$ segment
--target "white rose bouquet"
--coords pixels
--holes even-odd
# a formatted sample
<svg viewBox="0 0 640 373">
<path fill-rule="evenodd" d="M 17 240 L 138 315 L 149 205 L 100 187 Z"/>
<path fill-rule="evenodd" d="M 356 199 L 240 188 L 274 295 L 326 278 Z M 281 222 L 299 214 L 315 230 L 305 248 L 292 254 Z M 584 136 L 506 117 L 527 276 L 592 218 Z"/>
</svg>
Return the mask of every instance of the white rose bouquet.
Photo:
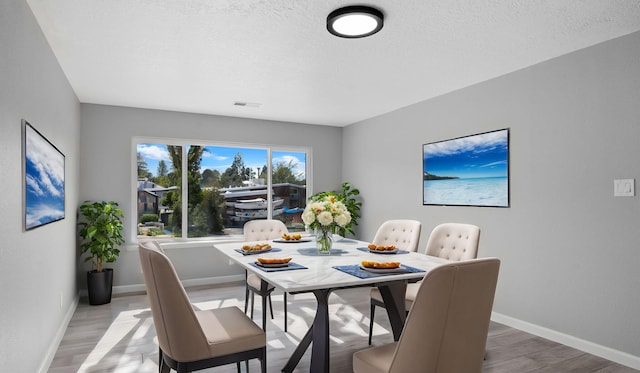
<svg viewBox="0 0 640 373">
<path fill-rule="evenodd" d="M 351 220 L 351 216 L 345 205 L 333 196 L 326 196 L 320 200 L 311 202 L 306 206 L 302 216 L 303 221 L 309 228 L 316 229 L 328 229 L 332 232 L 336 226 L 345 227 Z"/>
<path fill-rule="evenodd" d="M 345 227 L 351 220 L 351 215 L 344 204 L 334 196 L 326 196 L 318 200 L 308 203 L 302 215 L 302 219 L 306 226 L 316 231 L 318 250 L 323 253 L 329 253 L 331 248 L 331 234 L 335 231 L 337 227 Z"/>
</svg>

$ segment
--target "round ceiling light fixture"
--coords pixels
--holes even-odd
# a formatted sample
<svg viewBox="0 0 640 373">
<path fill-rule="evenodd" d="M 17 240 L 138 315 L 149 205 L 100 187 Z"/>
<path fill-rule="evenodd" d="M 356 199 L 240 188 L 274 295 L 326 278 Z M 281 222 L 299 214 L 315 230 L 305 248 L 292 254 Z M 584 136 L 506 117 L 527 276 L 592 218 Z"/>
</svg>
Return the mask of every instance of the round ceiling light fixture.
<svg viewBox="0 0 640 373">
<path fill-rule="evenodd" d="M 378 32 L 383 26 L 383 16 L 382 12 L 374 8 L 366 6 L 349 6 L 337 9 L 330 13 L 327 18 L 327 29 L 330 33 L 339 37 L 348 38 L 360 38 L 372 35 Z"/>
</svg>

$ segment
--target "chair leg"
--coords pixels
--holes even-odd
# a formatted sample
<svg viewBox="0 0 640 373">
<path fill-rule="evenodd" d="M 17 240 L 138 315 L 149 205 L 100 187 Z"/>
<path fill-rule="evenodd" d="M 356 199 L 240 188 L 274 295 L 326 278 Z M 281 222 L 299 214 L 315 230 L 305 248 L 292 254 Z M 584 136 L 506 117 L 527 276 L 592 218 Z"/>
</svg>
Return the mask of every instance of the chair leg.
<svg viewBox="0 0 640 373">
<path fill-rule="evenodd" d="M 273 309 L 272 302 L 271 294 L 269 294 L 268 297 L 269 306 L 271 315 L 271 319 L 274 319 L 273 313 Z"/>
<path fill-rule="evenodd" d="M 270 295 L 264 295 L 261 297 L 262 303 L 262 327 L 265 332 L 266 332 L 266 322 L 267 308 L 266 310 L 267 304 L 267 298 L 268 296 L 270 300 Z"/>
<path fill-rule="evenodd" d="M 288 325 L 287 316 L 287 294 L 288 293 L 284 292 L 284 331 L 286 334 Z"/>
<path fill-rule="evenodd" d="M 253 291 L 251 293 L 251 311 L 250 315 L 251 319 L 253 319 L 254 313 L 254 297 L 255 295 Z"/>
<path fill-rule="evenodd" d="M 245 298 L 244 313 L 246 314 L 248 309 L 249 295 L 249 289 L 247 285 L 245 287 Z"/>
<path fill-rule="evenodd" d="M 239 360 L 237 363 L 236 361 L 237 369 L 237 373 L 241 373 L 241 369 L 240 362 Z"/>
<path fill-rule="evenodd" d="M 371 345 L 372 343 L 372 335 L 374 320 L 375 312 L 375 308 L 376 306 L 372 303 L 371 302 L 370 309 L 370 320 L 369 333 L 368 344 Z"/>
</svg>

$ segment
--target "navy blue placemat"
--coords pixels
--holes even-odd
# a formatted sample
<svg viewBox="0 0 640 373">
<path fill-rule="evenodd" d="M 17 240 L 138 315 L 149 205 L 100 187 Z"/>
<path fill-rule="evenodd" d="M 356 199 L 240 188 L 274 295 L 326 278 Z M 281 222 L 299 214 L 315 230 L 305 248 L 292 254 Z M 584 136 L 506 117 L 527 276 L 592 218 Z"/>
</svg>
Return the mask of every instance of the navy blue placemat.
<svg viewBox="0 0 640 373">
<path fill-rule="evenodd" d="M 349 251 L 341 249 L 331 249 L 331 253 L 329 254 L 322 254 L 318 253 L 317 248 L 313 247 L 314 248 L 301 248 L 297 250 L 300 254 L 308 256 L 323 256 L 336 255 L 340 255 L 348 253 Z"/>
<path fill-rule="evenodd" d="M 266 272 L 286 271 L 289 270 L 308 269 L 308 268 L 299 264 L 293 262 L 289 262 L 287 267 L 266 268 L 261 266 L 260 266 L 253 262 L 254 263 L 249 263 L 254 267 Z"/>
<path fill-rule="evenodd" d="M 387 273 L 375 273 L 364 270 L 360 268 L 360 265 L 349 265 L 337 266 L 331 267 L 336 269 L 359 278 L 367 278 L 398 274 L 413 273 L 426 272 L 420 269 L 401 264 L 400 267 L 407 271 L 402 271 Z"/>
<path fill-rule="evenodd" d="M 403 250 L 398 250 L 394 253 L 385 253 L 381 251 L 380 252 L 372 251 L 368 248 L 366 247 L 358 247 L 357 249 L 364 252 L 369 252 L 374 254 L 387 255 L 407 254 L 409 253 L 409 251 Z"/>
<path fill-rule="evenodd" d="M 233 250 L 235 251 L 242 254 L 243 255 L 249 255 L 264 254 L 272 252 L 278 252 L 283 250 L 279 248 L 272 248 L 272 249 L 268 251 L 256 252 L 249 251 L 245 251 L 241 249 L 237 249 Z"/>
</svg>

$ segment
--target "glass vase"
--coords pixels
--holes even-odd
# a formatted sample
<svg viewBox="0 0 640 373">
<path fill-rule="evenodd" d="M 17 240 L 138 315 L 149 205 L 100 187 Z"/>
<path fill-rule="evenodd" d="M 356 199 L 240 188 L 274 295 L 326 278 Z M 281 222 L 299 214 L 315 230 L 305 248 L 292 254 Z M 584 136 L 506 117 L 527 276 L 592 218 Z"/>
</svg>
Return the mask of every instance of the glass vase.
<svg viewBox="0 0 640 373">
<path fill-rule="evenodd" d="M 325 255 L 330 255 L 333 242 L 332 239 L 332 232 L 330 228 L 319 228 L 316 232 L 316 242 L 318 254 Z"/>
</svg>

